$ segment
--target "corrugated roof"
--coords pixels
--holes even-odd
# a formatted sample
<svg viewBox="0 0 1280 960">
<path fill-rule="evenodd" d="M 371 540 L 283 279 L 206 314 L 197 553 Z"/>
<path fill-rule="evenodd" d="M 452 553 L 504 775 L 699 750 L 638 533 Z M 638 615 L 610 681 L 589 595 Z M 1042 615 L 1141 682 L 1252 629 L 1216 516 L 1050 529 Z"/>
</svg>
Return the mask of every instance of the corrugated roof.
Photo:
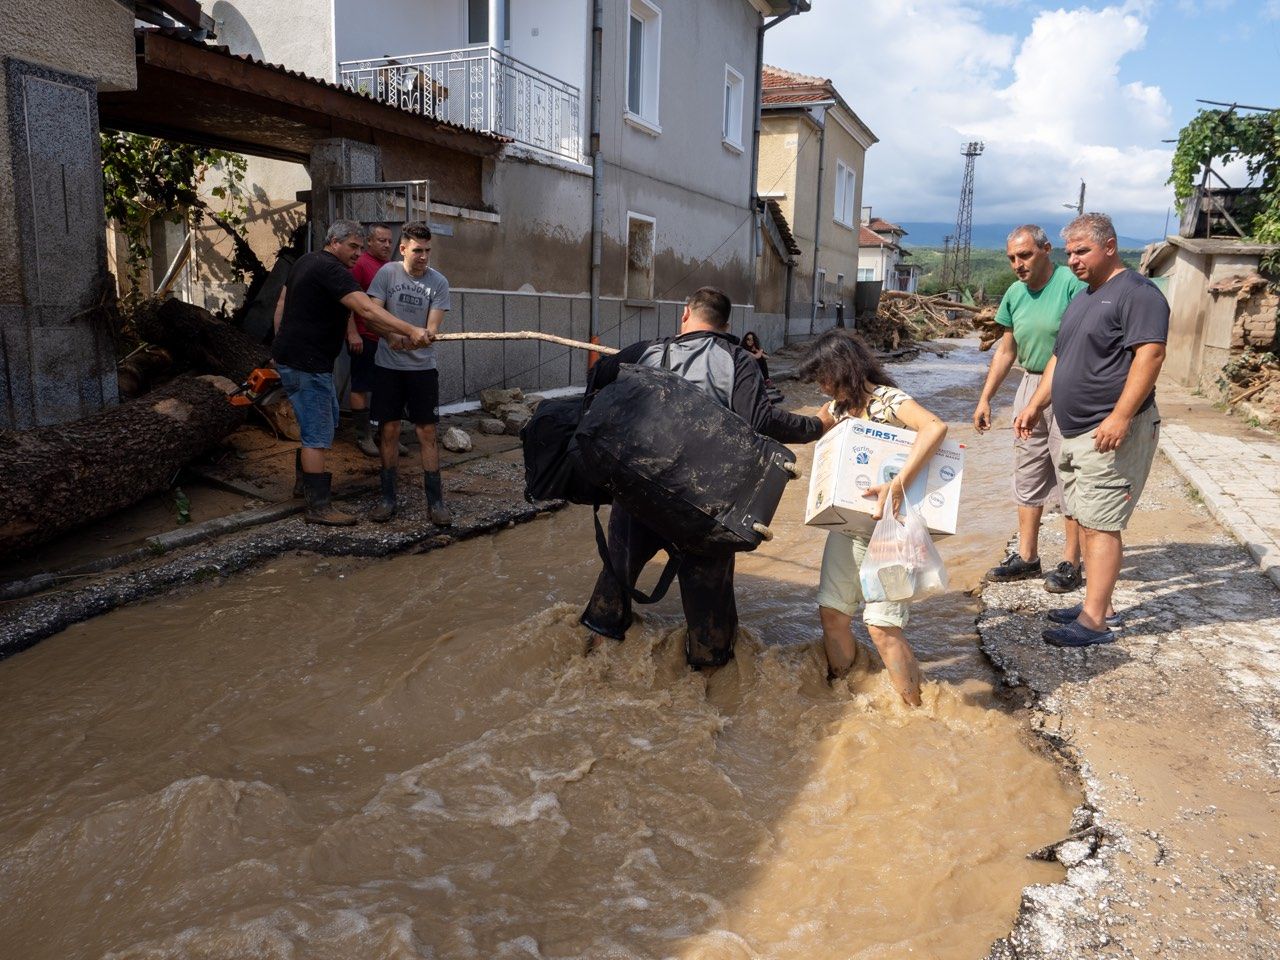
<svg viewBox="0 0 1280 960">
<path fill-rule="evenodd" d="M 244 53 L 235 53 L 226 45 L 209 43 L 193 38 L 188 30 L 176 28 L 150 27 L 139 27 L 134 31 L 140 45 L 147 34 L 158 34 L 187 44 L 196 48 L 297 79 L 306 81 L 401 114 L 419 118 L 422 122 L 444 129 L 504 144 L 513 142 L 511 138 L 470 128 L 459 124 L 402 110 L 394 105 L 384 103 L 368 95 L 354 91 L 347 87 L 291 69 L 283 65 L 265 61 Z"/>
</svg>

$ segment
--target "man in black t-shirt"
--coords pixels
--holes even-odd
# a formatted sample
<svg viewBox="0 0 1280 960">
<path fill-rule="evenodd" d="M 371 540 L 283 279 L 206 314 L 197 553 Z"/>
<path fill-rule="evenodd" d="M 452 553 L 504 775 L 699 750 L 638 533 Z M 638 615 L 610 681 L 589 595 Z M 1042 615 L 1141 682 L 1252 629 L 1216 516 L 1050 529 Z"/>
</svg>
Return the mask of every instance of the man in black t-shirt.
<svg viewBox="0 0 1280 960">
<path fill-rule="evenodd" d="M 433 339 L 429 331 L 401 321 L 374 303 L 363 291 L 350 271 L 363 247 L 366 232 L 361 224 L 341 219 L 330 225 L 323 250 L 302 256 L 291 269 L 276 306 L 272 356 L 299 423 L 302 445 L 295 458 L 297 477 L 294 495 L 305 494 L 307 502 L 306 522 L 330 525 L 352 525 L 356 518 L 331 506 L 331 474 L 325 472 L 325 452 L 332 444 L 339 412 L 332 370 L 344 342 L 349 314 L 355 313 L 371 329 L 380 334 L 399 334 L 409 339 L 406 346 L 427 346 Z"/>
<path fill-rule="evenodd" d="M 1109 216 L 1090 212 L 1075 219 L 1063 230 L 1069 268 L 1089 286 L 1074 297 L 1064 312 L 1054 350 L 1035 395 L 1013 423 L 1018 437 L 1027 437 L 1050 401 L 1063 438 L 1058 464 L 1067 511 L 1080 525 L 1087 578 L 1084 603 L 1048 612 L 1049 620 L 1058 625 L 1043 632 L 1044 641 L 1057 647 L 1084 647 L 1113 641 L 1110 628 L 1122 622 L 1111 603 L 1123 556 L 1122 535 L 1147 479 L 1158 443 L 1160 416 L 1155 403 L 1155 384 L 1165 357 L 1170 311 L 1164 296 L 1152 282 L 1127 268 L 1117 253 L 1117 237 Z"/>
</svg>

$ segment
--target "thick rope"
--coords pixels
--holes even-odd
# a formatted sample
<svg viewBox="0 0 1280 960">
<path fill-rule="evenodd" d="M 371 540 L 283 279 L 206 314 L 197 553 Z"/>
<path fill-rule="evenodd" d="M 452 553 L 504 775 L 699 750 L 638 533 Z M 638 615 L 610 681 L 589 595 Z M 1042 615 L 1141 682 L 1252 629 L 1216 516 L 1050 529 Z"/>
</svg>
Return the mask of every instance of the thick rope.
<svg viewBox="0 0 1280 960">
<path fill-rule="evenodd" d="M 593 351 L 602 355 L 612 355 L 618 353 L 620 349 L 564 338 L 546 333 L 527 331 L 515 331 L 511 332 L 481 332 L 439 333 L 433 339 L 437 341 L 475 340 L 540 340 L 582 350 Z"/>
</svg>

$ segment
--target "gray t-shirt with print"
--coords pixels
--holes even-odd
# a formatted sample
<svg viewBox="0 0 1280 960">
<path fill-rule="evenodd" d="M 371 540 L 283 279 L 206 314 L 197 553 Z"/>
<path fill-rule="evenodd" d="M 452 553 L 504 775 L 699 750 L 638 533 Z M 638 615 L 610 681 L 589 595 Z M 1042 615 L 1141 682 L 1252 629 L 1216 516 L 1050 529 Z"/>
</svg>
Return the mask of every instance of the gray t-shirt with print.
<svg viewBox="0 0 1280 960">
<path fill-rule="evenodd" d="M 1054 350 L 1057 360 L 1052 379 L 1052 406 L 1056 422 L 1064 437 L 1076 437 L 1091 431 L 1110 415 L 1123 392 L 1132 362 L 1134 348 L 1145 343 L 1167 343 L 1170 310 L 1166 298 L 1151 281 L 1128 268 L 1093 290 L 1083 290 L 1073 298 L 1064 312 Z M 1143 412 L 1155 401 L 1154 387 L 1137 412 Z"/>
<path fill-rule="evenodd" d="M 421 278 L 411 276 L 402 262 L 389 262 L 380 269 L 369 286 L 368 296 L 383 302 L 387 311 L 400 320 L 425 329 L 431 309 L 450 311 L 450 289 L 447 279 L 439 271 L 429 267 Z M 428 370 L 437 368 L 435 346 L 399 351 L 391 349 L 385 337 L 378 342 L 375 364 L 386 368 L 406 370 Z"/>
</svg>

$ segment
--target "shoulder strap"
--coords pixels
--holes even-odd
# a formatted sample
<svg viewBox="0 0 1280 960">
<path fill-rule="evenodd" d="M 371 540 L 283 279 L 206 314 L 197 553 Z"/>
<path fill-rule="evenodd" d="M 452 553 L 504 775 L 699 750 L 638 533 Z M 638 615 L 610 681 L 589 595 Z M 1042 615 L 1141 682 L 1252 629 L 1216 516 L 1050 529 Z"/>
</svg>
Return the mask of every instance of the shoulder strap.
<svg viewBox="0 0 1280 960">
<path fill-rule="evenodd" d="M 597 548 L 605 568 L 625 592 L 629 593 L 634 601 L 641 604 L 652 604 L 658 602 L 665 596 L 679 569 L 683 555 L 672 549 L 668 550 L 668 560 L 653 589 L 648 595 L 642 593 L 624 579 L 615 568 L 609 553 L 605 534 L 598 515 L 600 504 L 596 503 L 593 507 L 593 518 Z"/>
</svg>

